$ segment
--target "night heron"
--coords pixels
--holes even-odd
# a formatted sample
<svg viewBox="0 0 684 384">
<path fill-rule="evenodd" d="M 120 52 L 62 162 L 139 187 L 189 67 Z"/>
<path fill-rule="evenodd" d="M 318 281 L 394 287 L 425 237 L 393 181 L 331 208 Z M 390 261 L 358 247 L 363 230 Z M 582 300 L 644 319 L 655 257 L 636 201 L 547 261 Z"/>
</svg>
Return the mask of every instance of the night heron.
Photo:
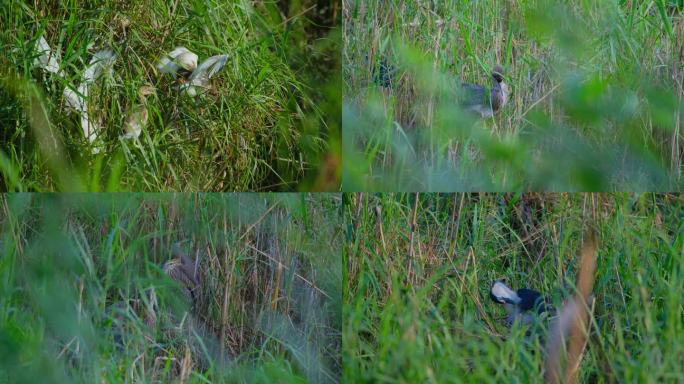
<svg viewBox="0 0 684 384">
<path fill-rule="evenodd" d="M 535 290 L 526 288 L 522 288 L 515 291 L 510 288 L 500 280 L 496 280 L 491 283 L 490 296 L 495 303 L 504 305 L 507 315 L 506 325 L 510 326 L 517 321 L 525 325 L 533 323 L 536 318 L 543 314 L 551 314 L 554 310 L 548 299 L 544 297 L 541 293 Z"/>
<path fill-rule="evenodd" d="M 175 243 L 172 248 L 173 258 L 165 263 L 163 267 L 164 272 L 172 279 L 181 285 L 185 297 L 190 301 L 191 309 L 177 327 L 189 347 L 194 360 L 202 369 L 207 368 L 212 361 L 220 367 L 225 367 L 232 361 L 232 354 L 222 345 L 220 340 L 202 319 L 198 305 L 201 283 L 198 271 L 198 266 L 180 247 L 180 243 Z"/>
<path fill-rule="evenodd" d="M 483 118 L 490 118 L 500 111 L 502 107 L 507 104 L 510 93 L 508 86 L 505 82 L 503 76 L 503 68 L 497 64 L 492 71 L 492 88 L 488 89 L 480 85 L 474 84 L 469 84 L 465 83 L 461 85 L 462 97 L 461 105 L 465 110 L 477 114 Z"/>
<path fill-rule="evenodd" d="M 199 287 L 200 285 L 198 272 L 195 264 L 189 256 L 181 250 L 180 245 L 177 243 L 172 246 L 172 253 L 174 257 L 165 263 L 162 270 L 172 279 L 180 284 L 183 294 L 190 302 L 193 307 L 197 300 Z"/>
</svg>

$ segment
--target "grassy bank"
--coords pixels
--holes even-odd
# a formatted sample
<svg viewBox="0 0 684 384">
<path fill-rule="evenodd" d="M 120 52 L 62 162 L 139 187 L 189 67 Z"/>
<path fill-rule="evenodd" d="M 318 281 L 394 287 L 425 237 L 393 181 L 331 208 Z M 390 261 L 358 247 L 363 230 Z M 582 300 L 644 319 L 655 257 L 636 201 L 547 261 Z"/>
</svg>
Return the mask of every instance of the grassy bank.
<svg viewBox="0 0 684 384">
<path fill-rule="evenodd" d="M 344 0 L 344 32 L 343 41 L 345 190 L 414 191 L 549 190 L 553 191 L 670 190 L 681 188 L 684 147 L 682 143 L 684 84 L 684 4 L 680 1 L 630 1 L 562 3 L 541 0 L 521 2 L 467 1 L 422 2 L 385 1 L 372 3 Z M 481 120 L 459 108 L 458 93 L 462 82 L 491 86 L 490 72 L 496 63 L 504 67 L 504 79 L 511 90 L 509 101 L 493 119 Z M 389 87 L 379 81 L 384 63 L 389 67 Z"/>
<path fill-rule="evenodd" d="M 0 5 L 0 49 L 4 53 L 0 61 L 0 163 L 0 190 L 67 190 L 199 191 L 294 190 L 302 189 L 333 190 L 339 189 L 340 118 L 338 5 L 325 1 L 278 2 L 214 1 L 169 1 L 153 0 L 131 3 L 109 0 L 87 3 L 72 1 L 58 3 L 11 0 Z M 225 67 L 210 82 L 211 88 L 201 96 L 191 97 L 180 93 L 172 76 L 161 73 L 155 66 L 164 55 L 180 45 L 199 55 L 199 63 L 214 55 L 229 54 Z M 95 82 L 86 98 L 92 121 L 101 126 L 93 144 L 86 139 L 79 115 L 65 110 L 64 88 L 77 88 L 95 51 L 111 49 L 116 56 L 111 72 Z M 129 112 L 143 102 L 150 117 L 138 140 L 121 140 Z M 36 43 L 42 35 L 60 60 L 61 76 L 35 67 Z M 155 87 L 155 93 L 142 101 L 138 89 L 147 84 Z M 331 102 L 338 108 L 331 113 Z"/>
<path fill-rule="evenodd" d="M 442 383 L 477 382 L 541 382 L 544 356 L 537 342 L 526 345 L 524 328 L 507 329 L 503 324 L 504 310 L 489 298 L 490 282 L 505 277 L 513 288 L 528 287 L 542 291 L 558 305 L 572 294 L 577 270 L 577 257 L 584 229 L 589 225 L 596 228 L 599 242 L 594 296 L 595 300 L 588 344 L 579 369 L 581 382 L 675 382 L 684 380 L 680 369 L 684 356 L 684 301 L 681 294 L 684 287 L 683 228 L 684 201 L 680 195 L 626 194 L 609 195 L 565 194 L 383 194 L 348 194 L 345 207 L 348 226 L 348 245 L 345 249 L 345 291 L 343 321 L 343 378 L 349 382 L 419 382 Z"/>
<path fill-rule="evenodd" d="M 299 383 L 310 382 L 333 383 L 340 381 L 341 315 L 341 201 L 339 195 L 142 195 L 43 195 L 15 194 L 0 196 L 0 356 L 0 381 L 9 383 L 120 382 L 172 382 Z M 162 271 L 162 265 L 171 259 L 172 244 L 179 241 L 187 254 L 197 261 L 200 284 L 192 304 L 179 293 L 178 286 Z"/>
</svg>

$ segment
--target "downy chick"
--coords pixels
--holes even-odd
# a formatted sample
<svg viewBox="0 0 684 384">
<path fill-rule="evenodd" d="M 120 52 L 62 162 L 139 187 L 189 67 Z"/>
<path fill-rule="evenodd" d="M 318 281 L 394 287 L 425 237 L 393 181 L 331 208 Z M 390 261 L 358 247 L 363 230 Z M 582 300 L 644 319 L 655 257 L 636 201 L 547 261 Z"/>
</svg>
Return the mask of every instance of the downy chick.
<svg viewBox="0 0 684 384">
<path fill-rule="evenodd" d="M 146 126 L 149 119 L 149 114 L 146 102 L 147 102 L 146 97 L 155 94 L 155 88 L 151 85 L 146 85 L 139 88 L 138 95 L 139 99 L 137 104 L 129 112 L 124 127 L 124 133 L 122 136 L 123 139 L 137 139 L 140 135 L 144 127 Z"/>
</svg>

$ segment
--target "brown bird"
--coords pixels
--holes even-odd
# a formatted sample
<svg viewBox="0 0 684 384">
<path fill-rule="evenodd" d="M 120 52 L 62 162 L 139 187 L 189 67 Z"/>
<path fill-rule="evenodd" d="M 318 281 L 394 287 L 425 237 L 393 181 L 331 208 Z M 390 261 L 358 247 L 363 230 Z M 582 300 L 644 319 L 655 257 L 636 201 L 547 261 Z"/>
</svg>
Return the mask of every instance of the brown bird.
<svg viewBox="0 0 684 384">
<path fill-rule="evenodd" d="M 194 263 L 187 254 L 182 251 L 178 242 L 172 246 L 173 258 L 165 263 L 162 270 L 170 277 L 181 285 L 184 294 L 190 302 L 192 306 L 197 302 L 197 293 L 200 283 L 198 277 L 197 269 Z"/>
<path fill-rule="evenodd" d="M 496 65 L 492 72 L 493 85 L 491 89 L 486 89 L 480 85 L 463 83 L 461 87 L 463 99 L 460 105 L 466 110 L 478 114 L 483 118 L 490 118 L 500 111 L 503 106 L 507 103 L 510 92 L 508 86 L 505 82 L 502 74 L 503 70 L 500 65 Z"/>
<path fill-rule="evenodd" d="M 163 267 L 164 272 L 175 281 L 179 283 L 183 289 L 183 293 L 191 303 L 191 310 L 186 319 L 178 329 L 183 335 L 188 347 L 184 361 L 188 359 L 195 362 L 201 370 L 209 367 L 211 361 L 221 367 L 226 367 L 232 361 L 232 353 L 220 344 L 220 339 L 216 336 L 202 319 L 197 306 L 201 284 L 196 263 L 180 248 L 180 244 L 176 243 L 172 247 L 173 258 L 165 263 Z"/>
<path fill-rule="evenodd" d="M 146 97 L 156 93 L 155 88 L 151 85 L 145 85 L 140 88 L 138 92 L 138 102 L 129 112 L 124 125 L 124 133 L 122 136 L 123 139 L 137 139 L 141 134 L 143 129 L 147 124 L 149 117 L 149 113 L 147 107 L 147 102 Z"/>
</svg>

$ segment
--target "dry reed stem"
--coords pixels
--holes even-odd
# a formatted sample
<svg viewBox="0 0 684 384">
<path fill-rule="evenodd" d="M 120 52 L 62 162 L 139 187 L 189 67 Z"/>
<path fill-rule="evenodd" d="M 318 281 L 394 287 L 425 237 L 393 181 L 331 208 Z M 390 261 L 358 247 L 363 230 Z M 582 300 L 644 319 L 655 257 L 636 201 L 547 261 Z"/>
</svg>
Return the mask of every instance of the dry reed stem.
<svg viewBox="0 0 684 384">
<path fill-rule="evenodd" d="M 322 290 L 313 283 L 298 273 L 295 272 L 294 275 L 301 280 L 323 295 L 329 299 L 333 299 L 326 292 Z M 266 253 L 256 248 L 252 245 L 248 243 L 248 247 L 254 251 L 266 257 L 272 261 L 282 266 L 285 270 L 289 270 L 290 268 L 279 261 L 275 259 Z"/>
<path fill-rule="evenodd" d="M 545 364 L 545 381 L 551 383 L 576 383 L 581 360 L 588 341 L 589 307 L 587 301 L 591 295 L 595 278 L 596 262 L 596 252 L 597 246 L 596 235 L 593 229 L 588 229 L 585 233 L 580 256 L 580 267 L 577 277 L 577 291 L 574 298 L 568 301 L 562 308 L 555 323 L 550 332 L 546 348 L 547 354 Z M 562 352 L 567 337 L 568 341 L 564 379 L 561 381 Z"/>
<path fill-rule="evenodd" d="M 186 383 L 192 370 L 192 355 L 189 347 L 186 345 L 184 356 L 181 362 L 180 383 Z"/>
</svg>

